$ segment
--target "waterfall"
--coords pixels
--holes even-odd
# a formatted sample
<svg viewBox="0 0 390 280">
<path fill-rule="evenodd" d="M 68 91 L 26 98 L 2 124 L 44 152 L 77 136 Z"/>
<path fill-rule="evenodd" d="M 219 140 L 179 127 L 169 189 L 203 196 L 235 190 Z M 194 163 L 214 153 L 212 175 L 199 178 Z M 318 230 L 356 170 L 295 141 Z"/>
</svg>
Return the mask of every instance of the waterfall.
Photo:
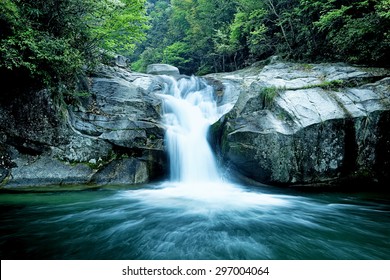
<svg viewBox="0 0 390 280">
<path fill-rule="evenodd" d="M 282 199 L 265 194 L 254 193 L 241 186 L 228 181 L 221 176 L 222 172 L 219 171 L 215 157 L 207 140 L 207 136 L 210 125 L 216 122 L 220 117 L 228 112 L 233 106 L 231 95 L 232 88 L 224 84 L 227 101 L 223 98 L 217 105 L 214 89 L 202 79 L 196 77 L 177 79 L 166 76 L 160 76 L 163 82 L 162 92 L 157 95 L 163 100 L 163 122 L 166 129 L 165 138 L 170 164 L 170 180 L 152 188 L 141 189 L 131 193 L 132 198 L 137 198 L 144 204 L 173 209 L 179 209 L 186 212 L 209 215 L 230 209 L 247 209 L 251 207 L 268 207 L 272 205 L 283 205 L 287 203 Z"/>
<path fill-rule="evenodd" d="M 218 182 L 220 178 L 215 158 L 207 139 L 208 130 L 211 124 L 218 120 L 220 116 L 226 112 L 226 107 L 218 107 L 214 95 L 214 89 L 203 80 L 193 76 L 190 78 L 183 78 L 178 81 L 171 77 L 163 76 L 164 84 L 163 92 L 160 96 L 164 101 L 164 123 L 166 127 L 166 140 L 170 163 L 171 181 L 175 182 L 192 183 L 201 182 L 206 183 Z"/>
</svg>

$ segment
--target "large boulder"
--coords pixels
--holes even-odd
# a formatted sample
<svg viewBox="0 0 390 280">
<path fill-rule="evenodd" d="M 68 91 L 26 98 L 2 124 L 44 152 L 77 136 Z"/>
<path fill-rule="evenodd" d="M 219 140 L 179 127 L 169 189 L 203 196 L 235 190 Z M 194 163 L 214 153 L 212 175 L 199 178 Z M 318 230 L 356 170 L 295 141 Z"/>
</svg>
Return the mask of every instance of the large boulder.
<svg viewBox="0 0 390 280">
<path fill-rule="evenodd" d="M 171 65 L 165 64 L 151 64 L 147 66 L 147 72 L 148 74 L 159 75 L 163 75 L 176 76 L 180 75 L 180 73 L 177 67 Z"/>
<path fill-rule="evenodd" d="M 161 89 L 161 80 L 154 76 L 145 74 L 129 72 L 123 69 L 115 67 L 102 67 L 91 80 L 91 90 L 94 96 L 87 108 L 76 108 L 72 107 L 69 111 L 70 121 L 73 129 L 95 141 L 110 144 L 116 154 L 110 158 L 129 157 L 145 162 L 148 176 L 141 177 L 146 178 L 145 182 L 163 175 L 165 171 L 166 156 L 164 149 L 164 129 L 161 124 L 161 99 L 154 94 Z M 106 161 L 105 156 L 97 155 L 91 159 L 99 163 L 99 157 Z M 92 147 L 102 147 L 95 143 Z M 75 155 L 83 154 L 75 150 Z M 100 179 L 95 181 L 99 183 L 104 182 Z M 143 183 L 138 179 L 136 183 Z"/>
<path fill-rule="evenodd" d="M 114 160 L 106 166 L 97 172 L 92 178 L 92 182 L 98 185 L 112 185 L 135 184 L 146 183 L 149 179 L 149 174 L 147 163 L 144 161 L 139 160 L 135 158 L 124 158 L 126 159 Z"/>
<path fill-rule="evenodd" d="M 387 128 L 390 122 L 390 83 L 389 72 L 384 69 L 373 69 L 353 67 L 342 64 L 298 64 L 277 62 L 266 66 L 246 71 L 252 75 L 240 75 L 243 71 L 221 75 L 219 79 L 231 79 L 242 84 L 238 99 L 233 109 L 213 127 L 214 135 L 218 140 L 219 153 L 228 168 L 245 178 L 268 184 L 293 185 L 333 185 L 353 179 L 360 182 L 379 182 L 384 184 L 389 181 L 390 153 L 390 134 Z"/>
<path fill-rule="evenodd" d="M 2 102 L 0 109 L 0 185 L 7 187 L 38 186 L 59 184 L 63 185 L 92 183 L 97 185 L 118 184 L 136 184 L 145 183 L 164 175 L 166 163 L 164 148 L 164 130 L 161 124 L 161 100 L 154 94 L 162 88 L 157 76 L 130 72 L 123 68 L 117 67 L 101 66 L 87 81 L 91 96 L 71 105 L 56 105 L 51 100 L 50 93 L 46 91 L 34 92 Z"/>
</svg>

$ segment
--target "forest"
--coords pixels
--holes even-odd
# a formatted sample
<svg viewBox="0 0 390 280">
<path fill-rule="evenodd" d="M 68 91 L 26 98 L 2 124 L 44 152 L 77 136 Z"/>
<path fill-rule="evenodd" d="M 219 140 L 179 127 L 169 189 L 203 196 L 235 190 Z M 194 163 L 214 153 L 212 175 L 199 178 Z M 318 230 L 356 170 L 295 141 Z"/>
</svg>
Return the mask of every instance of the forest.
<svg viewBox="0 0 390 280">
<path fill-rule="evenodd" d="M 147 2 L 151 28 L 147 32 L 147 39 L 136 49 L 133 66 L 137 70 L 142 70 L 150 63 L 161 62 L 176 65 L 184 72 L 202 74 L 235 70 L 276 54 L 288 59 L 310 62 L 331 61 L 341 61 L 355 64 L 384 65 L 389 62 L 390 24 L 390 0 L 385 0 L 260 0 L 161 0 Z"/>
<path fill-rule="evenodd" d="M 348 63 L 375 66 L 388 66 L 390 45 L 390 0 L 184 0 L 0 0 L 0 72 L 2 81 L 13 81 L 23 78 L 26 84 L 41 85 L 65 84 L 70 88 L 79 73 L 92 68 L 113 53 L 129 57 L 133 71 L 145 71 L 147 65 L 153 63 L 165 63 L 177 66 L 182 73 L 202 75 L 213 72 L 223 72 L 237 70 L 275 54 L 290 60 L 309 62 L 339 61 Z"/>
</svg>

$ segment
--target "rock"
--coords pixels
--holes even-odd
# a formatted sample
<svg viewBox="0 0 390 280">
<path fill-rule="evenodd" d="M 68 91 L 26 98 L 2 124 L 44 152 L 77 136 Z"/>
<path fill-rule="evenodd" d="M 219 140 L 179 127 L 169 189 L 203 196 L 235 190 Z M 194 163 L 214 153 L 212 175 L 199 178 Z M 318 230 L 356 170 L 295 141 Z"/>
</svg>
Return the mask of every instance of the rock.
<svg viewBox="0 0 390 280">
<path fill-rule="evenodd" d="M 161 114 L 161 100 L 153 93 L 159 86 L 160 80 L 154 76 L 137 73 L 131 73 L 120 68 L 102 67 L 91 81 L 91 90 L 93 94 L 93 101 L 86 111 L 70 108 L 69 115 L 72 126 L 78 133 L 82 134 L 84 140 L 75 138 L 68 146 L 65 159 L 69 160 L 72 154 L 74 159 L 78 156 L 77 160 L 86 162 L 92 158 L 102 158 L 105 162 L 109 157 L 109 151 L 113 149 L 121 155 L 129 155 L 135 160 L 141 160 L 143 165 L 149 168 L 145 174 L 149 175 L 145 182 L 161 175 L 160 171 L 165 169 L 164 165 L 166 161 L 164 153 L 164 130 L 160 122 Z M 136 176 L 131 173 L 122 174 L 123 178 L 127 178 Z M 99 184 L 103 184 L 103 179 L 99 178 Z M 140 183 L 140 180 L 132 183 Z M 101 170 L 96 173 L 100 174 Z"/>
<path fill-rule="evenodd" d="M 91 178 L 94 173 L 91 168 L 84 164 L 71 164 L 57 160 L 49 156 L 40 156 L 36 157 L 26 156 L 22 156 L 15 160 L 18 167 L 13 169 L 12 170 L 12 176 L 6 185 L 7 188 L 24 187 L 34 187 L 54 185 L 66 185 L 85 184 L 89 183 Z"/>
<path fill-rule="evenodd" d="M 58 145 L 65 142 L 69 132 L 67 127 L 53 102 L 50 97 L 51 93 L 47 90 L 31 91 L 16 95 L 9 99 L 3 100 L 0 104 L 0 143 L 10 144 L 27 153 L 38 154 L 42 153 L 48 147 Z"/>
<path fill-rule="evenodd" d="M 152 64 L 147 66 L 147 74 L 160 75 L 179 76 L 180 74 L 178 68 L 171 65 L 165 64 Z"/>
<path fill-rule="evenodd" d="M 127 158 L 119 160 L 115 160 L 111 162 L 106 166 L 97 172 L 92 178 L 92 182 L 98 185 L 121 185 L 138 184 L 147 183 L 150 178 L 147 163 L 133 158 Z"/>
<path fill-rule="evenodd" d="M 69 143 L 63 145 L 58 148 L 52 148 L 52 155 L 57 158 L 64 162 L 77 163 L 86 163 L 99 158 L 107 159 L 109 156 L 113 148 L 111 144 L 106 141 L 100 139 L 96 139 L 75 134 L 69 137 Z"/>
<path fill-rule="evenodd" d="M 336 184 L 354 179 L 359 182 L 377 182 L 385 185 L 389 183 L 390 155 L 390 95 L 390 84 L 389 71 L 385 69 L 362 68 L 341 64 L 293 64 L 271 58 L 271 63 L 261 62 L 252 67 L 231 73 L 217 73 L 206 77 L 214 86 L 221 111 L 229 112 L 212 127 L 213 141 L 230 174 L 237 173 L 244 178 L 262 183 L 284 185 L 303 185 Z M 134 73 L 117 66 L 102 66 L 90 77 L 83 81 L 84 87 L 91 91 L 91 96 L 79 104 L 62 107 L 52 101 L 50 92 L 46 90 L 21 94 L 11 98 L 3 98 L 0 103 L 0 185 L 6 188 L 29 186 L 84 184 L 143 184 L 166 174 L 167 160 L 164 148 L 164 131 L 161 121 L 162 104 L 157 94 L 163 89 L 161 77 L 148 74 Z M 151 73 L 179 76 L 179 72 L 175 67 L 150 68 Z"/>
<path fill-rule="evenodd" d="M 128 67 L 128 59 L 125 57 L 121 55 L 116 55 L 115 60 L 115 65 L 119 67 L 125 68 Z"/>
<path fill-rule="evenodd" d="M 92 108 L 86 112 L 78 111 L 70 111 L 72 125 L 79 132 L 107 141 L 113 145 L 125 148 L 155 150 L 163 150 L 163 145 L 164 131 L 160 123 L 160 112 L 161 100 L 154 95 L 150 93 L 154 83 L 158 82 L 151 76 L 123 75 L 120 71 L 118 76 L 108 77 L 112 74 L 108 72 L 105 78 L 96 77 L 92 79 L 92 91 L 94 95 L 95 101 Z M 144 89 L 148 86 L 148 90 Z"/>
<path fill-rule="evenodd" d="M 250 179 L 267 184 L 292 185 L 305 185 L 336 184 L 348 179 L 365 180 L 387 184 L 389 180 L 388 169 L 390 162 L 390 134 L 383 128 L 389 123 L 390 113 L 390 78 L 383 78 L 390 74 L 386 69 L 366 69 L 339 64 L 313 64 L 307 65 L 276 62 L 266 66 L 260 72 L 258 68 L 220 75 L 218 79 L 231 79 L 242 86 L 234 108 L 213 127 L 214 137 L 219 139 L 218 147 L 220 155 L 228 168 Z M 243 71 L 254 73 L 247 77 L 242 75 Z"/>
<path fill-rule="evenodd" d="M 4 168 L 0 165 L 0 183 L 5 187 L 40 186 L 58 184 L 84 184 L 94 182 L 100 185 L 113 184 L 139 184 L 160 177 L 164 171 L 167 160 L 164 150 L 164 130 L 161 124 L 161 101 L 155 94 L 161 90 L 160 80 L 156 76 L 132 72 L 120 67 L 101 66 L 87 81 L 92 96 L 77 105 L 59 108 L 52 104 L 49 92 L 43 91 L 16 98 L 0 105 L 0 148 L 5 150 L 16 148 L 11 160 L 16 166 Z M 106 179 L 102 174 L 110 175 Z M 62 114 L 58 113 L 61 108 Z"/>
</svg>

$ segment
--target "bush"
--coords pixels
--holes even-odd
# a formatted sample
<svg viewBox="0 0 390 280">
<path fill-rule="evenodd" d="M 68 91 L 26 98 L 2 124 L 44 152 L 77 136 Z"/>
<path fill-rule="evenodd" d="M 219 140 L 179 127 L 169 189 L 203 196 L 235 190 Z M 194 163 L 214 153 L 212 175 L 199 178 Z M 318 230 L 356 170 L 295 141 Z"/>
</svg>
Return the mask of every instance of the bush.
<svg viewBox="0 0 390 280">
<path fill-rule="evenodd" d="M 263 99 L 264 109 L 270 109 L 273 105 L 274 100 L 281 90 L 280 88 L 273 86 L 269 87 L 266 87 L 262 89 L 260 93 L 260 97 Z"/>
<path fill-rule="evenodd" d="M 83 72 L 83 67 L 96 65 L 101 56 L 101 50 L 130 52 L 134 49 L 135 43 L 143 38 L 143 30 L 147 28 L 144 6 L 144 0 L 133 1 L 127 0 L 108 1 L 104 0 L 1 0 L 0 5 L 0 71 L 2 82 L 10 87 L 47 87 L 66 86 L 71 92 L 77 83 L 77 76 Z"/>
</svg>

